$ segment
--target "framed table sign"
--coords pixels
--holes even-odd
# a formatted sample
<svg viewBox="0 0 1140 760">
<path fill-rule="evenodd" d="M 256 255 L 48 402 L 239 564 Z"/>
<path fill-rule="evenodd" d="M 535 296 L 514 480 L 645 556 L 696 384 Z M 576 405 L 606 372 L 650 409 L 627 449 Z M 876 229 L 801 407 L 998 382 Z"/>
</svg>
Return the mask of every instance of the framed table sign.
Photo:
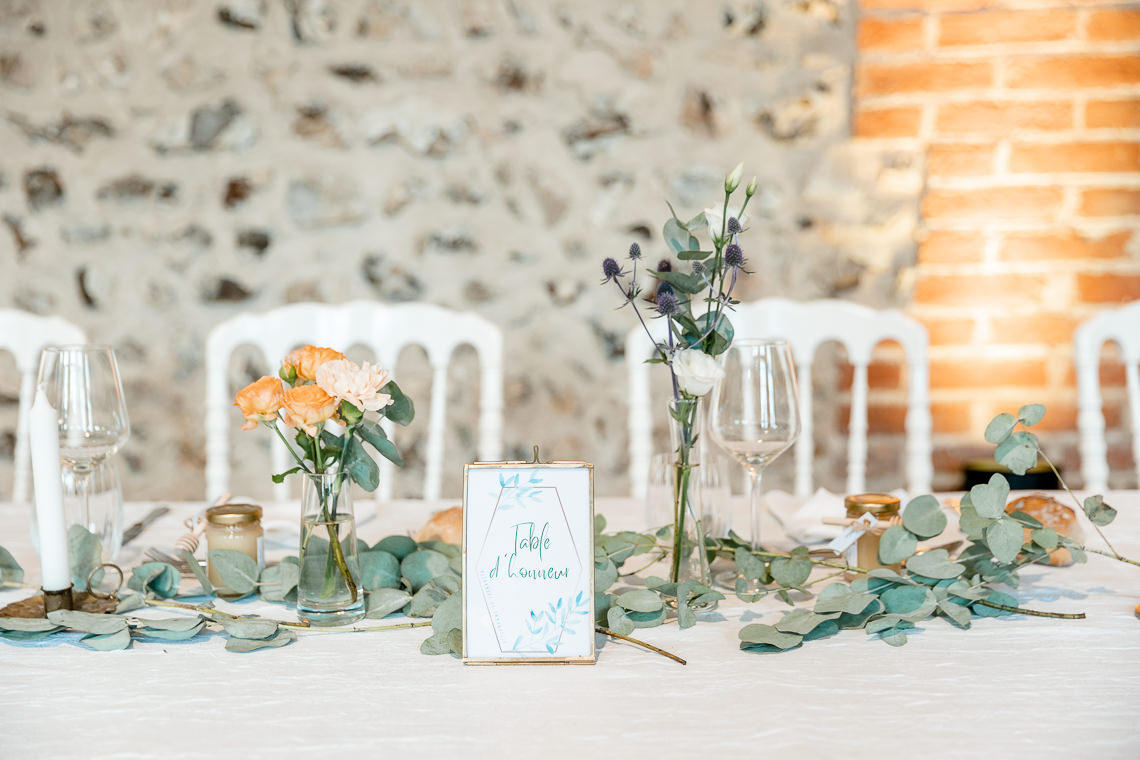
<svg viewBox="0 0 1140 760">
<path fill-rule="evenodd" d="M 497 462 L 468 464 L 464 470 L 463 545 L 463 662 L 471 664 L 567 663 L 594 664 L 595 658 L 593 574 L 593 465 L 582 462 Z"/>
</svg>

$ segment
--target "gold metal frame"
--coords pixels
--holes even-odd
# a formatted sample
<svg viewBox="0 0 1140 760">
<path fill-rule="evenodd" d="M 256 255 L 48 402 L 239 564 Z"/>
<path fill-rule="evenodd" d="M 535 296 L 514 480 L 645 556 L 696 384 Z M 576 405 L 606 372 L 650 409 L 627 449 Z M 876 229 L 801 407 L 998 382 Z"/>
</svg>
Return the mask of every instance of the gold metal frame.
<svg viewBox="0 0 1140 760">
<path fill-rule="evenodd" d="M 585 469 L 588 475 L 589 489 L 589 543 L 588 560 L 589 570 L 587 586 L 589 594 L 589 610 L 594 610 L 594 494 L 593 463 L 577 461 L 555 462 L 540 462 L 538 449 L 536 445 L 534 461 L 477 462 L 464 465 L 463 480 L 463 511 L 461 563 L 465 574 L 467 569 L 468 544 L 468 473 L 473 469 Z M 566 657 L 499 657 L 495 658 L 473 657 L 468 654 L 467 582 L 465 578 L 462 601 L 463 663 L 470 665 L 592 665 L 596 663 L 596 644 L 591 611 L 590 654 L 586 656 Z"/>
</svg>

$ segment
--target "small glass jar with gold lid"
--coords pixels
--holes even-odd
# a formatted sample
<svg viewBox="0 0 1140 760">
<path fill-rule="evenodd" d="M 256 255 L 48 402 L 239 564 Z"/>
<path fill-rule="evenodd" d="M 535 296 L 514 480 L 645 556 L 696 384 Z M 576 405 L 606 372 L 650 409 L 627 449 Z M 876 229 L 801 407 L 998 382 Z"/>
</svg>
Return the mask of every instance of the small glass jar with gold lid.
<svg viewBox="0 0 1140 760">
<path fill-rule="evenodd" d="M 847 496 L 845 500 L 846 518 L 854 520 L 868 515 L 880 523 L 898 519 L 900 512 L 900 501 L 898 497 L 881 493 L 866 493 Z M 872 525 L 847 551 L 846 558 L 847 564 L 867 570 L 885 567 L 898 571 L 899 565 L 884 565 L 879 561 L 878 550 L 884 528 Z"/>
<path fill-rule="evenodd" d="M 242 552 L 253 559 L 257 564 L 259 570 L 264 567 L 263 540 L 263 530 L 261 526 L 262 507 L 250 504 L 226 504 L 212 507 L 206 510 L 206 527 L 205 534 L 209 551 L 218 550 L 230 550 Z M 225 586 L 211 562 L 208 567 L 208 577 L 210 582 L 216 586 Z"/>
</svg>

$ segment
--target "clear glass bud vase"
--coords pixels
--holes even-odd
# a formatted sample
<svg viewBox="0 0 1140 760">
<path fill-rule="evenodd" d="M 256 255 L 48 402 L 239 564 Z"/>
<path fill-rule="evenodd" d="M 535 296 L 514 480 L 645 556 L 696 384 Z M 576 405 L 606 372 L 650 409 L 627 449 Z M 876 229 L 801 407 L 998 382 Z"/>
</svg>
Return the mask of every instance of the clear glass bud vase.
<svg viewBox="0 0 1140 760">
<path fill-rule="evenodd" d="M 340 625 L 355 622 L 365 615 L 365 605 L 360 570 L 355 520 L 347 475 L 344 471 L 302 475 L 303 481 L 300 547 L 300 577 L 297 589 L 298 594 L 297 607 L 300 619 L 314 625 Z"/>
<path fill-rule="evenodd" d="M 672 469 L 673 525 L 672 550 L 669 557 L 670 581 L 678 583 L 688 580 L 695 580 L 707 586 L 712 586 L 705 535 L 705 507 L 703 491 L 703 479 L 700 475 L 701 451 L 704 428 L 705 405 L 703 397 L 670 401 L 668 407 L 673 458 Z"/>
</svg>

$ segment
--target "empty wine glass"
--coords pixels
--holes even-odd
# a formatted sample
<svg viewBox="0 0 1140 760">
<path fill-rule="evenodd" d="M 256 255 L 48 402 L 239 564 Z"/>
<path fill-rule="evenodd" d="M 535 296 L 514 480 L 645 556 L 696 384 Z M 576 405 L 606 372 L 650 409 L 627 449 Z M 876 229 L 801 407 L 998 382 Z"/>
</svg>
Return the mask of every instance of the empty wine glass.
<svg viewBox="0 0 1140 760">
<path fill-rule="evenodd" d="M 65 468 L 73 471 L 75 492 L 83 507 L 82 524 L 94 532 L 90 500 L 92 474 L 129 439 L 130 428 L 115 356 L 111 347 L 95 345 L 46 346 L 40 357 L 37 385 L 58 415 L 60 457 Z"/>
<path fill-rule="evenodd" d="M 745 467 L 749 475 L 750 534 L 748 539 L 754 549 L 760 548 L 762 511 L 760 480 L 765 467 L 794 443 L 800 431 L 799 405 L 794 365 L 786 342 L 773 340 L 735 341 L 725 359 L 725 376 L 713 391 L 709 432 L 715 442 Z M 746 581 L 742 584 L 750 592 L 759 589 L 758 581 Z M 736 586 L 741 587 L 743 579 L 737 578 Z"/>
</svg>

